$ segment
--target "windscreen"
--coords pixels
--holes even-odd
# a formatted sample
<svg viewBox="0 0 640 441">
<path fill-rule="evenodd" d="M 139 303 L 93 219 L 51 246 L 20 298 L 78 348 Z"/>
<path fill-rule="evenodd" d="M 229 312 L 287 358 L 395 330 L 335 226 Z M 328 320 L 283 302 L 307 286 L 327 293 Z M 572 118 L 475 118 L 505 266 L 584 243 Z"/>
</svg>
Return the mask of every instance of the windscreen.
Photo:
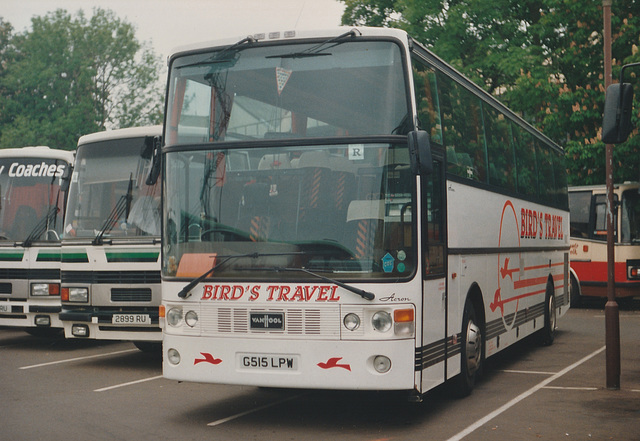
<svg viewBox="0 0 640 441">
<path fill-rule="evenodd" d="M 166 153 L 165 175 L 163 272 L 167 277 L 196 277 L 216 266 L 213 276 L 219 278 L 274 280 L 307 278 L 302 269 L 341 279 L 408 278 L 415 272 L 415 226 L 412 214 L 415 201 L 415 179 L 410 170 L 407 144 L 374 143 L 370 144 L 307 145 L 238 149 L 216 149 Z"/>
<path fill-rule="evenodd" d="M 389 41 L 342 40 L 328 44 L 321 43 L 266 45 L 254 47 L 245 45 L 175 58 L 171 65 L 167 110 L 166 145 L 296 137 L 310 137 L 406 134 L 410 124 L 403 64 L 399 46 Z"/>
<path fill-rule="evenodd" d="M 72 178 L 65 229 L 65 237 L 88 237 L 121 238 L 160 235 L 160 183 L 149 187 L 145 182 L 150 169 L 153 137 L 140 137 L 104 141 L 81 145 L 77 150 L 76 165 Z"/>
<path fill-rule="evenodd" d="M 38 240 L 44 240 L 53 241 L 58 240 L 63 227 L 62 222 L 64 211 L 64 194 L 61 190 L 61 185 L 70 170 L 69 164 L 64 160 L 48 158 L 19 157 L 21 158 L 0 158 L 0 240 L 6 240 L 27 243 Z"/>
</svg>

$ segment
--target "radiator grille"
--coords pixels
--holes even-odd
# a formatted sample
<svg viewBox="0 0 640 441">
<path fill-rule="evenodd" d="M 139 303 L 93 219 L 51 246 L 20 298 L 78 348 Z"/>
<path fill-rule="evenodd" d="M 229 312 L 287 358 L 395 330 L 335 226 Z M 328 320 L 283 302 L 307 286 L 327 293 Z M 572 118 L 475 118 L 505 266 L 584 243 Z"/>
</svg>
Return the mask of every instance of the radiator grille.
<svg viewBox="0 0 640 441">
<path fill-rule="evenodd" d="M 60 269 L 34 269 L 0 268 L 0 280 L 9 280 L 13 279 L 18 280 L 32 279 L 55 280 L 60 280 Z"/>
<path fill-rule="evenodd" d="M 152 290 L 149 288 L 111 288 L 111 302 L 150 302 L 152 299 Z"/>
<path fill-rule="evenodd" d="M 77 283 L 100 284 L 159 284 L 161 281 L 160 271 L 61 271 L 62 283 Z"/>
<path fill-rule="evenodd" d="M 313 307 L 297 308 L 252 308 L 202 305 L 199 314 L 199 322 L 202 335 L 210 336 L 235 335 L 251 335 L 257 337 L 261 335 L 268 336 L 278 335 L 295 336 L 314 336 L 339 339 L 340 335 L 340 313 L 339 306 L 318 308 Z M 250 329 L 249 320 L 250 312 L 275 312 L 284 313 L 285 319 L 285 330 L 262 330 Z"/>
</svg>

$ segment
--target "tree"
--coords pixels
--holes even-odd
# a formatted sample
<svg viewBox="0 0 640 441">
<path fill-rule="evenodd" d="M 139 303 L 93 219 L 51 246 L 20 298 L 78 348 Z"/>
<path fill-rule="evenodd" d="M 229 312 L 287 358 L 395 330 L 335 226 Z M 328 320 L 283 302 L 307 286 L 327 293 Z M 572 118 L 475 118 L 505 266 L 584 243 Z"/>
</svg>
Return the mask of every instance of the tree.
<svg viewBox="0 0 640 441">
<path fill-rule="evenodd" d="M 0 75 L 1 77 L 6 68 L 7 63 L 4 56 L 7 51 L 10 44 L 11 35 L 13 30 L 11 24 L 6 22 L 0 16 Z"/>
<path fill-rule="evenodd" d="M 159 59 L 148 45 L 139 43 L 135 38 L 133 26 L 118 19 L 112 12 L 97 9 L 86 27 L 90 32 L 85 34 L 88 47 L 102 48 L 94 53 L 92 67 L 95 73 L 94 81 L 97 89 L 96 96 L 99 111 L 102 115 L 101 126 L 112 125 L 120 127 L 161 122 L 164 87 L 159 87 L 158 81 L 161 63 Z"/>
<path fill-rule="evenodd" d="M 604 145 L 601 140 L 601 127 L 604 102 L 603 15 L 601 2 L 567 0 L 562 2 L 549 2 L 548 11 L 541 19 L 535 30 L 547 51 L 545 61 L 536 74 L 530 71 L 520 77 L 510 95 L 512 105 L 532 116 L 537 126 L 565 147 L 570 182 L 574 184 L 601 184 L 605 182 Z M 617 82 L 622 64 L 640 60 L 637 48 L 640 26 L 639 3 L 634 0 L 614 1 L 612 11 L 612 26 L 613 78 Z M 614 181 L 638 180 L 640 160 L 640 137 L 632 135 L 630 140 L 614 148 Z M 640 102 L 637 94 L 635 105 L 636 113 L 635 122 L 637 127 Z M 546 91 L 545 96 L 530 99 L 537 89 Z"/>
<path fill-rule="evenodd" d="M 604 144 L 599 140 L 604 100 L 602 11 L 601 0 L 497 0 L 490 2 L 483 0 L 343 0 L 346 6 L 342 24 L 388 25 L 404 29 L 490 93 L 494 95 L 558 143 L 565 147 L 570 184 L 604 183 Z M 621 64 L 640 60 L 637 48 L 640 31 L 640 7 L 638 0 L 615 0 L 612 11 L 614 74 L 616 80 Z M 638 179 L 639 151 L 640 138 L 635 131 L 628 142 L 615 147 L 615 181 Z M 637 88 L 634 123 L 640 122 L 640 89 Z"/>
<path fill-rule="evenodd" d="M 3 107 L 3 102 L 2 97 L 6 95 L 6 90 L 3 84 L 3 79 L 5 75 L 6 69 L 9 64 L 10 41 L 12 32 L 12 26 L 8 23 L 6 23 L 0 16 L 0 116 L 7 113 Z"/>
<path fill-rule="evenodd" d="M 47 145 L 58 148 L 74 149 L 80 135 L 110 128 L 156 123 L 161 120 L 162 88 L 159 82 L 160 61 L 149 48 L 140 44 L 135 38 L 133 25 L 119 19 L 110 11 L 95 9 L 89 21 L 80 10 L 75 17 L 60 9 L 41 17 L 33 17 L 31 30 L 11 37 L 6 51 L 0 53 L 5 70 L 0 72 L 0 110 L 0 147 L 18 147 L 26 145 Z"/>
</svg>

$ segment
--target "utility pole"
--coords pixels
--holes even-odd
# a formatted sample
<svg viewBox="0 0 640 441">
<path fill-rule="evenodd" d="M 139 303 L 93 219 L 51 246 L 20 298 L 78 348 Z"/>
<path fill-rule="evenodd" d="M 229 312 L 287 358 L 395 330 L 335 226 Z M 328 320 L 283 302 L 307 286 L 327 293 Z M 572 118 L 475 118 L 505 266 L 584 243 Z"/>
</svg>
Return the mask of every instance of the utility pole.
<svg viewBox="0 0 640 441">
<path fill-rule="evenodd" d="M 606 354 L 606 389 L 616 390 L 620 389 L 620 345 L 619 310 L 615 295 L 615 280 L 614 215 L 617 209 L 614 204 L 613 187 L 613 144 L 606 144 L 606 187 L 607 201 L 606 208 L 607 230 L 607 270 L 608 274 L 607 289 L 607 300 L 605 308 Z M 612 82 L 611 28 L 611 10 L 612 0 L 603 0 L 604 40 L 604 58 L 605 90 Z"/>
</svg>

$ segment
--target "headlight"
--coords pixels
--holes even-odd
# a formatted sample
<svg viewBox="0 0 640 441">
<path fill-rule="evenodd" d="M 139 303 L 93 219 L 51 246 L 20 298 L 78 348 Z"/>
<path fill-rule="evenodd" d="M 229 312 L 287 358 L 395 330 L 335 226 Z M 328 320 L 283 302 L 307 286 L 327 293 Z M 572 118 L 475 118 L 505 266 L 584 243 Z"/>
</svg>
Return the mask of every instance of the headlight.
<svg viewBox="0 0 640 441">
<path fill-rule="evenodd" d="M 167 323 L 171 326 L 176 327 L 180 325 L 181 322 L 183 317 L 183 312 L 181 308 L 172 308 L 166 313 L 166 317 Z"/>
<path fill-rule="evenodd" d="M 175 349 L 174 348 L 170 348 L 167 352 L 167 359 L 171 365 L 177 365 L 180 363 L 181 359 L 180 353 Z"/>
<path fill-rule="evenodd" d="M 640 265 L 629 265 L 628 263 L 628 279 L 640 279 Z"/>
<path fill-rule="evenodd" d="M 377 331 L 382 332 L 386 332 L 390 330 L 393 322 L 391 316 L 388 312 L 384 311 L 379 311 L 374 314 L 372 318 L 372 322 L 373 328 Z"/>
<path fill-rule="evenodd" d="M 195 327 L 198 321 L 198 316 L 196 312 L 192 310 L 189 310 L 185 315 L 185 323 L 192 328 Z"/>
<path fill-rule="evenodd" d="M 343 322 L 344 326 L 350 331 L 354 331 L 359 328 L 360 324 L 360 318 L 357 314 L 353 313 L 349 313 L 344 317 Z"/>
<path fill-rule="evenodd" d="M 70 287 L 69 290 L 69 301 L 72 302 L 88 302 L 88 288 Z"/>
<path fill-rule="evenodd" d="M 48 296 L 49 294 L 49 284 L 45 283 L 33 283 L 31 286 L 31 296 Z"/>
<path fill-rule="evenodd" d="M 31 296 L 60 296 L 60 284 L 56 283 L 33 283 L 31 286 Z"/>
<path fill-rule="evenodd" d="M 89 337 L 89 329 L 87 325 L 79 324 L 74 324 L 72 325 L 72 329 L 71 331 L 73 336 L 78 337 Z"/>
<path fill-rule="evenodd" d="M 391 368 L 391 361 L 388 357 L 380 355 L 376 356 L 373 362 L 374 369 L 379 373 L 384 373 L 388 372 Z"/>
</svg>

